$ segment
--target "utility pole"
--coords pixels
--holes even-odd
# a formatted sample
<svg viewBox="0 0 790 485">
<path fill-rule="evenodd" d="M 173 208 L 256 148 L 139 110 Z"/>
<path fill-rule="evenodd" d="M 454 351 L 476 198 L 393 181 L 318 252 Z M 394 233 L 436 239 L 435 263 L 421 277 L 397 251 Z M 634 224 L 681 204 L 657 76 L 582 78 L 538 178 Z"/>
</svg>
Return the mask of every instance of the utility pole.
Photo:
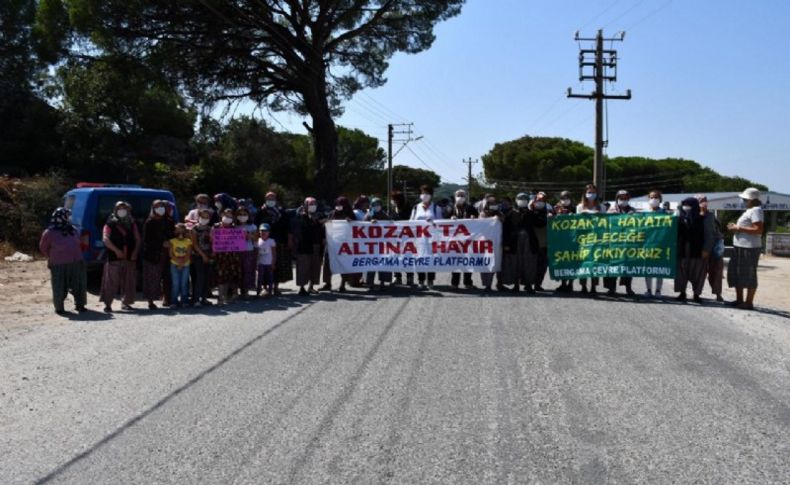
<svg viewBox="0 0 790 485">
<path fill-rule="evenodd" d="M 467 196 L 471 198 L 472 186 L 472 166 L 480 162 L 478 160 L 474 160 L 470 158 L 466 160 L 462 160 L 462 163 L 468 165 L 468 176 L 467 180 L 468 184 L 467 189 Z"/>
<path fill-rule="evenodd" d="M 403 123 L 399 124 L 388 124 L 388 158 L 387 181 L 387 204 L 389 204 L 392 199 L 393 187 L 393 159 L 412 139 L 412 131 L 413 123 Z M 393 143 L 395 134 L 403 134 L 408 135 L 406 139 L 402 141 L 403 145 L 397 152 L 393 153 Z M 397 131 L 396 132 L 395 127 L 406 127 L 406 130 Z"/>
<path fill-rule="evenodd" d="M 579 81 L 591 80 L 595 82 L 595 90 L 588 94 L 574 94 L 569 87 L 567 93 L 567 98 L 582 98 L 596 101 L 595 142 L 595 149 L 593 171 L 593 182 L 598 188 L 599 194 L 602 200 L 606 200 L 606 169 L 603 154 L 604 147 L 608 145 L 608 140 L 604 140 L 604 101 L 610 99 L 631 100 L 631 89 L 626 90 L 626 95 L 606 95 L 604 89 L 604 81 L 616 82 L 617 78 L 617 51 L 612 49 L 604 49 L 604 42 L 623 41 L 626 32 L 621 32 L 619 37 L 611 38 L 604 38 L 602 30 L 598 30 L 596 38 L 580 38 L 578 30 L 575 35 L 575 41 L 595 41 L 595 49 L 581 49 L 579 55 Z M 593 70 L 592 75 L 588 71 L 591 66 Z M 591 54 L 594 58 L 590 59 Z"/>
</svg>

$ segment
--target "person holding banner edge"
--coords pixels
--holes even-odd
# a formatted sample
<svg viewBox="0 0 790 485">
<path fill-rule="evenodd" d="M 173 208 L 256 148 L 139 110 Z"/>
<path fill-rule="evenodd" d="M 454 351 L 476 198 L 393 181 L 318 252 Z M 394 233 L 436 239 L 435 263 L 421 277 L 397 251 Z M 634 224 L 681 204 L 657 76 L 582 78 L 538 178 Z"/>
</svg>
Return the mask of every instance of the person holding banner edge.
<svg viewBox="0 0 790 485">
<path fill-rule="evenodd" d="M 595 214 L 604 213 L 604 206 L 598 201 L 598 190 L 596 186 L 592 184 L 588 184 L 585 188 L 580 204 L 577 206 L 576 213 L 581 214 L 586 213 Z M 600 279 L 596 278 L 589 278 L 591 281 L 591 287 L 588 293 L 596 294 L 597 290 L 596 289 Z M 587 279 L 580 279 L 581 290 L 583 294 L 588 294 Z"/>
<path fill-rule="evenodd" d="M 518 293 L 520 284 L 524 286 L 525 291 L 530 294 L 536 293 L 532 285 L 534 284 L 537 266 L 538 240 L 535 233 L 534 224 L 534 213 L 529 207 L 530 199 L 527 193 L 522 192 L 516 196 L 516 206 L 505 217 L 505 222 L 503 226 L 503 249 L 502 280 L 497 286 L 500 291 L 504 291 L 506 285 L 512 285 L 511 292 Z"/>
<path fill-rule="evenodd" d="M 570 215 L 576 213 L 576 208 L 573 204 L 570 191 L 565 190 L 560 193 L 559 202 L 555 204 L 553 214 L 549 214 L 552 216 Z M 563 292 L 573 293 L 573 279 L 568 279 L 566 280 L 561 280 L 560 286 L 555 289 L 556 292 L 565 293 Z"/>
<path fill-rule="evenodd" d="M 648 202 L 649 207 L 648 212 L 656 214 L 664 214 L 668 212 L 662 207 L 663 197 L 662 193 L 657 190 L 652 190 L 648 196 L 649 204 Z M 647 289 L 645 293 L 645 297 L 661 296 L 663 285 L 663 278 L 645 277 L 645 283 Z M 654 283 L 655 285 L 655 291 L 654 288 Z"/>
<path fill-rule="evenodd" d="M 370 199 L 370 208 L 365 216 L 363 220 L 375 224 L 381 221 L 391 221 L 392 219 L 387 212 L 383 210 L 381 199 L 374 197 Z M 392 272 L 378 272 L 379 280 L 379 290 L 383 291 L 385 287 L 385 283 L 392 283 Z M 370 291 L 375 291 L 375 280 L 376 272 L 366 272 L 366 283 Z"/>
</svg>

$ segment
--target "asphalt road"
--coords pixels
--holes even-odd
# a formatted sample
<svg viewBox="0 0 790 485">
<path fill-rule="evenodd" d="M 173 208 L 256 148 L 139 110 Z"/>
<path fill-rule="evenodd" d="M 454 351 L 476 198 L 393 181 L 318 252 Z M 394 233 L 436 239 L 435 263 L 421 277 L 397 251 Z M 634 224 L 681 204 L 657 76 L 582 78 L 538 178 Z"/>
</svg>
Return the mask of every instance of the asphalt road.
<svg viewBox="0 0 790 485">
<path fill-rule="evenodd" d="M 224 310 L 189 310 L 182 313 L 93 315 L 90 320 L 43 328 L 0 342 L 0 483 L 5 483 L 395 483 L 718 483 L 790 483 L 790 319 L 783 315 L 735 311 L 712 304 L 704 306 L 620 300 L 443 293 L 376 296 L 355 292 L 308 300 L 289 295 L 273 302 L 238 303 Z"/>
</svg>

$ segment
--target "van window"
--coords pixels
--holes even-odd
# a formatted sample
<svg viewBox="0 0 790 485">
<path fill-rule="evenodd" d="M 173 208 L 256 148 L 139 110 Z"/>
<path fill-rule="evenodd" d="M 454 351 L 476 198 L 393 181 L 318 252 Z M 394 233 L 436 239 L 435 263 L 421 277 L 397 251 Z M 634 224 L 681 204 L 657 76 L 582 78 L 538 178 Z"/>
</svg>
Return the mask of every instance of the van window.
<svg viewBox="0 0 790 485">
<path fill-rule="evenodd" d="M 73 208 L 76 198 L 74 195 L 70 195 L 64 197 L 63 207 L 70 210 Z"/>
</svg>

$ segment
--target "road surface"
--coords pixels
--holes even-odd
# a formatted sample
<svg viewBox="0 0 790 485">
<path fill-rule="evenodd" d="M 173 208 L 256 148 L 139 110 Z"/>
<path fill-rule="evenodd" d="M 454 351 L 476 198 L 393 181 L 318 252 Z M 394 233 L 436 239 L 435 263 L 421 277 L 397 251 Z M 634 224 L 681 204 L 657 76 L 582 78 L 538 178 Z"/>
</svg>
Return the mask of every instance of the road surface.
<svg viewBox="0 0 790 485">
<path fill-rule="evenodd" d="M 273 301 L 235 304 L 229 307 L 153 313 L 98 315 L 57 327 L 40 327 L 0 343 L 0 483 L 14 483 L 346 483 L 453 484 L 650 482 L 655 483 L 790 483 L 790 319 L 782 313 L 736 311 L 710 303 L 703 306 L 650 301 L 490 295 L 458 292 L 409 293 L 405 290 L 383 296 L 355 290 L 345 295 L 327 295 L 311 300 L 289 295 Z"/>
</svg>

